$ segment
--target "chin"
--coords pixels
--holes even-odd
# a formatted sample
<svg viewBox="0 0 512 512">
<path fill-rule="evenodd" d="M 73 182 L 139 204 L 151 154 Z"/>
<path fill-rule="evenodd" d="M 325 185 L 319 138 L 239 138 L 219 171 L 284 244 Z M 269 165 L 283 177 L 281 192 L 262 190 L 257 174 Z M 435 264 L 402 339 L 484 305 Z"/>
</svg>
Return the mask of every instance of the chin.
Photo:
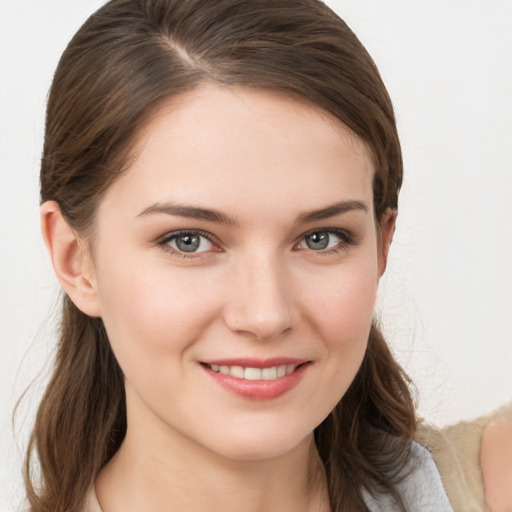
<svg viewBox="0 0 512 512">
<path fill-rule="evenodd" d="M 208 439 L 211 450 L 228 459 L 239 461 L 264 461 L 279 458 L 296 450 L 302 450 L 303 447 L 308 448 L 313 440 L 313 431 L 307 431 L 302 433 L 284 428 L 278 430 L 262 428 L 257 431 L 249 432 L 225 432 L 221 435 L 218 443 L 213 446 L 212 439 Z"/>
</svg>

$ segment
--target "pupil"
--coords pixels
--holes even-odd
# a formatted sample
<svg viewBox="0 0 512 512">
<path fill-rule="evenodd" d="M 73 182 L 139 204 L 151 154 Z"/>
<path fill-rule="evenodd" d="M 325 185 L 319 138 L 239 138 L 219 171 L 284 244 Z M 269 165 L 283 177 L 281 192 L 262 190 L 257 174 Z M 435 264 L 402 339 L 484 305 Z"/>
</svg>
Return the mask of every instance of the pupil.
<svg viewBox="0 0 512 512">
<path fill-rule="evenodd" d="M 306 236 L 306 242 L 307 246 L 311 249 L 320 250 L 327 248 L 329 241 L 329 234 L 325 232 L 316 232 Z"/>
<path fill-rule="evenodd" d="M 176 240 L 176 245 L 181 251 L 186 252 L 192 252 L 196 251 L 199 247 L 200 243 L 200 238 L 197 236 L 188 234 L 190 235 L 183 235 L 179 236 Z"/>
</svg>

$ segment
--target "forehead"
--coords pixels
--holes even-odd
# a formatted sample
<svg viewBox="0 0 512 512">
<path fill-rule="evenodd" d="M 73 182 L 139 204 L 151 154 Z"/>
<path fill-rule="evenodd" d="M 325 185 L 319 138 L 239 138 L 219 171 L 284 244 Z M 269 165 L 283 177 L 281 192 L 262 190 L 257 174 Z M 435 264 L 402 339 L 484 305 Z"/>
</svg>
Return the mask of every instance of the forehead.
<svg viewBox="0 0 512 512">
<path fill-rule="evenodd" d="M 170 200 L 201 202 L 224 202 L 226 207 L 259 206 L 264 197 L 271 197 L 277 205 L 286 199 L 288 204 L 314 208 L 315 204 L 305 206 L 305 202 L 335 202 L 341 199 L 366 199 L 371 204 L 373 169 L 371 159 L 363 142 L 332 115 L 311 104 L 276 93 L 207 85 L 165 102 L 148 117 L 138 133 L 134 154 L 126 173 L 107 192 L 107 196 L 118 196 L 122 193 L 136 206 L 143 206 L 143 202 Z"/>
</svg>

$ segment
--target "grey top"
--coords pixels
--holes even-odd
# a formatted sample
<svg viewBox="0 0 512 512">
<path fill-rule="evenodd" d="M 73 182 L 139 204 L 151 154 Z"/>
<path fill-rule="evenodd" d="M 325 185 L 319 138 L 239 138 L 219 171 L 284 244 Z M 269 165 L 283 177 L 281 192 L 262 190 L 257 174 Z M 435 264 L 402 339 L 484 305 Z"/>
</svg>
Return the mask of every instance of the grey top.
<svg viewBox="0 0 512 512">
<path fill-rule="evenodd" d="M 407 512 L 454 512 L 444 490 L 437 468 L 429 452 L 417 443 L 413 443 L 410 465 L 410 474 L 397 487 L 406 508 Z M 368 493 L 364 491 L 364 498 L 370 512 L 396 512 L 396 505 L 391 497 L 387 495 L 379 495 L 374 498 Z"/>
</svg>

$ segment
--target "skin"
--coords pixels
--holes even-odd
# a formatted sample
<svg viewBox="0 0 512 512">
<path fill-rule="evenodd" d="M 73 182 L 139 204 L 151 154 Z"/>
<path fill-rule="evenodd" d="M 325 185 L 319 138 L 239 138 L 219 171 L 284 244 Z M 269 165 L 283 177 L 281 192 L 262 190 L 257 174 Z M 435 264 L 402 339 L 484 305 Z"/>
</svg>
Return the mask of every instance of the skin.
<svg viewBox="0 0 512 512">
<path fill-rule="evenodd" d="M 481 445 L 481 454 L 480 452 L 482 472 L 484 480 L 486 500 L 490 510 L 493 512 L 509 512 L 512 508 L 512 421 L 504 418 L 495 421 L 488 426 L 484 434 Z"/>
<path fill-rule="evenodd" d="M 42 205 L 43 231 L 58 277 L 73 301 L 87 314 L 102 317 L 114 351 L 125 376 L 128 418 L 127 436 L 121 448 L 98 476 L 96 490 L 102 509 L 109 512 L 162 511 L 328 511 L 324 475 L 313 441 L 312 430 L 325 418 L 350 386 L 364 356 L 381 274 L 394 227 L 394 214 L 386 215 L 377 233 L 373 209 L 371 159 L 363 144 L 344 126 L 316 107 L 266 92 L 222 88 L 208 85 L 166 103 L 140 131 L 135 158 L 127 172 L 110 187 L 100 202 L 91 246 L 68 229 L 55 202 Z M 266 400 L 250 400 L 220 386 L 201 363 L 229 357 L 266 359 L 287 356 L 309 362 L 298 384 L 279 397 Z M 199 230 L 211 239 L 202 238 L 199 252 L 183 254 L 170 234 L 180 230 Z M 161 205 L 192 207 L 218 211 L 222 219 L 188 217 Z M 305 237 L 312 232 L 328 237 L 327 249 L 310 248 Z M 308 214 L 343 202 L 347 211 L 326 212 L 321 220 Z"/>
</svg>

